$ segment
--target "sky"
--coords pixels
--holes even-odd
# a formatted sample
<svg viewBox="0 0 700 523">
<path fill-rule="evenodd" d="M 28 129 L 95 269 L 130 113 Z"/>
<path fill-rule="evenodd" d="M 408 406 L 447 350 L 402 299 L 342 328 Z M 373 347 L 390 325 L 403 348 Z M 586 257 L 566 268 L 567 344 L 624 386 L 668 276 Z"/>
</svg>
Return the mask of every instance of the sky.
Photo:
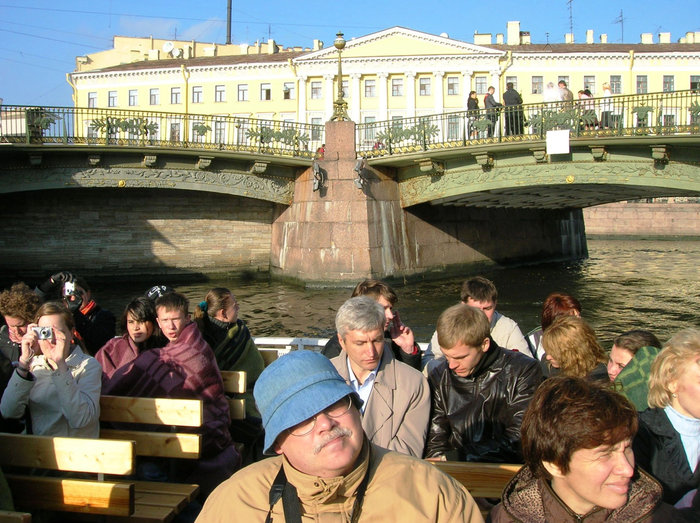
<svg viewBox="0 0 700 523">
<path fill-rule="evenodd" d="M 432 34 L 446 33 L 453 38 L 473 44 L 473 33 L 506 33 L 507 21 L 521 21 L 520 30 L 530 32 L 532 43 L 561 43 L 572 26 L 576 42 L 585 42 L 586 29 L 593 29 L 596 41 L 601 33 L 608 33 L 608 42 L 640 43 L 640 33 L 653 33 L 670 32 L 673 43 L 690 31 L 700 31 L 700 0 L 677 0 L 667 5 L 647 0 L 497 0 L 493 1 L 449 0 L 423 2 L 390 0 L 357 0 L 344 2 L 311 0 L 289 1 L 271 0 L 252 2 L 232 1 L 232 42 L 238 44 L 273 38 L 279 45 L 311 47 L 314 39 L 320 39 L 329 47 L 340 29 L 347 40 L 394 26 L 400 26 Z M 0 98 L 10 105 L 72 106 L 71 91 L 65 75 L 75 69 L 75 57 L 112 48 L 113 36 L 149 37 L 225 43 L 228 0 L 151 0 L 147 2 L 130 0 L 71 0 L 60 2 L 53 0 L 0 0 Z"/>
</svg>

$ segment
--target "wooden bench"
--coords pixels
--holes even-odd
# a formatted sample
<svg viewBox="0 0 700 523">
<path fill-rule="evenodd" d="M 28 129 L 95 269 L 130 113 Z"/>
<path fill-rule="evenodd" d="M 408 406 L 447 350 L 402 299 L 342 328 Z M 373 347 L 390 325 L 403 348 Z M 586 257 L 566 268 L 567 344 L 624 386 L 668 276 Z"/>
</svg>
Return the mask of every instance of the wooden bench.
<svg viewBox="0 0 700 523">
<path fill-rule="evenodd" d="M 0 434 L 0 464 L 3 468 L 17 509 L 33 511 L 42 510 L 128 517 L 134 512 L 135 500 L 135 488 L 133 483 L 121 480 L 111 481 L 102 480 L 104 474 L 123 476 L 132 474 L 134 469 L 135 443 L 131 441 L 110 441 L 97 439 L 69 438 L 13 434 Z M 79 477 L 61 477 L 36 475 L 37 470 L 82 473 Z"/>
<path fill-rule="evenodd" d="M 246 418 L 246 398 L 236 397 L 246 392 L 247 388 L 247 373 L 244 371 L 221 371 L 224 386 L 224 390 L 228 398 L 231 420 L 241 420 Z"/>
<path fill-rule="evenodd" d="M 474 497 L 495 498 L 500 498 L 505 486 L 520 469 L 523 465 L 517 464 L 506 464 L 471 462 L 443 461 L 430 461 L 437 467 L 463 485 Z"/>
<path fill-rule="evenodd" d="M 8 511 L 0 510 L 0 523 L 31 523 L 31 513 Z"/>
<path fill-rule="evenodd" d="M 101 396 L 101 422 L 114 424 L 120 428 L 102 428 L 101 439 L 110 440 L 129 440 L 135 443 L 134 452 L 136 456 L 163 458 L 198 459 L 201 452 L 201 435 L 196 433 L 169 431 L 153 431 L 145 429 L 142 425 L 151 425 L 171 427 L 201 427 L 203 423 L 203 405 L 201 400 L 193 399 L 147 398 L 108 396 Z M 168 522 L 197 496 L 199 489 L 197 485 L 166 482 L 133 481 L 135 492 L 135 501 L 133 513 L 127 518 L 110 518 L 110 521 L 123 521 L 133 523 Z M 129 424 L 139 424 L 132 428 Z"/>
</svg>

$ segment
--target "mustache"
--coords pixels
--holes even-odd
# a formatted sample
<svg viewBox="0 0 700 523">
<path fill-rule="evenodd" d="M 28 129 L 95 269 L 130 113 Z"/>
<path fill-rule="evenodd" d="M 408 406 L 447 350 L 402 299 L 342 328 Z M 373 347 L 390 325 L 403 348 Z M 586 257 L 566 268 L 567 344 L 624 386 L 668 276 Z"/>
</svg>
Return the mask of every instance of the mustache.
<svg viewBox="0 0 700 523">
<path fill-rule="evenodd" d="M 314 455 L 318 454 L 327 444 L 336 439 L 340 437 L 350 437 L 353 433 L 351 429 L 344 427 L 335 427 L 328 432 L 328 433 L 323 439 L 323 440 L 316 444 L 313 450 Z"/>
</svg>

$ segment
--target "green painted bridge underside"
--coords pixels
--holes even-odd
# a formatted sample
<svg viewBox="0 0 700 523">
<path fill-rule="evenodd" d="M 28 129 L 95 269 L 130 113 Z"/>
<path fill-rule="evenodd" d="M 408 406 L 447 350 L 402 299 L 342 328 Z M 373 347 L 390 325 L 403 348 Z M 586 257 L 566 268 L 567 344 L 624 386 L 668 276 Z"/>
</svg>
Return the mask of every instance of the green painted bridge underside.
<svg viewBox="0 0 700 523">
<path fill-rule="evenodd" d="M 441 159 L 445 171 L 425 174 L 418 166 L 396 168 L 402 207 L 428 202 L 434 205 L 449 205 L 483 207 L 526 208 L 583 208 L 604 203 L 653 197 L 700 196 L 700 152 L 698 147 L 687 146 L 670 149 L 669 159 L 654 160 L 648 146 L 636 148 L 627 146 L 622 148 L 609 147 L 603 159 L 594 159 L 589 148 L 574 149 L 571 154 L 559 159 L 537 162 L 530 150 L 519 153 L 494 154 L 492 167 L 479 165 L 472 155 Z"/>
</svg>

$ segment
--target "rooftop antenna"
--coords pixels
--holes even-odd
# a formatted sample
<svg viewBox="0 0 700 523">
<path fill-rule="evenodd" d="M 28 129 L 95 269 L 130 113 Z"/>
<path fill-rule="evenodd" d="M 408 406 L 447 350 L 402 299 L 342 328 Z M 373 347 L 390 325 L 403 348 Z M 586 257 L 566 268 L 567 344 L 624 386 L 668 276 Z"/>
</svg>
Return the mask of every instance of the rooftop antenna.
<svg viewBox="0 0 700 523">
<path fill-rule="evenodd" d="M 569 17 L 570 33 L 572 36 L 572 40 L 573 38 L 573 32 L 574 34 L 573 27 L 573 0 L 567 0 L 567 2 L 569 9 Z"/>
<path fill-rule="evenodd" d="M 549 32 L 546 32 L 546 38 L 545 51 L 552 51 L 552 48 L 549 42 Z"/>
<path fill-rule="evenodd" d="M 226 43 L 227 45 L 231 44 L 231 32 L 232 10 L 232 0 L 228 0 L 227 7 L 227 24 Z"/>
<path fill-rule="evenodd" d="M 619 17 L 617 17 L 614 21 L 613 19 L 613 23 L 619 23 L 621 27 L 621 43 L 624 43 L 624 21 L 625 19 L 623 15 L 623 10 L 621 9 Z"/>
</svg>

